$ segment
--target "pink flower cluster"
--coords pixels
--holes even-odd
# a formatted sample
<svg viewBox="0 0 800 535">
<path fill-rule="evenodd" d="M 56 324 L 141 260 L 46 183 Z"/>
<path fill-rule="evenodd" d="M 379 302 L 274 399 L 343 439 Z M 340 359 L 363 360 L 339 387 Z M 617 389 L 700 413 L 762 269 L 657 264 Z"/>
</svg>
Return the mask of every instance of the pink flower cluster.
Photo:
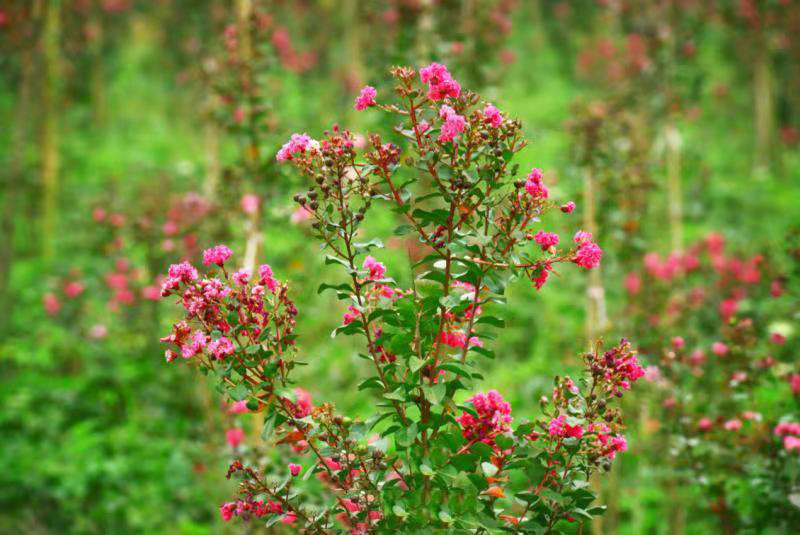
<svg viewBox="0 0 800 535">
<path fill-rule="evenodd" d="M 362 267 L 369 272 L 368 273 L 367 280 L 377 281 L 383 279 L 386 273 L 386 269 L 385 265 L 377 261 L 373 256 L 367 256 L 364 261 Z"/>
<path fill-rule="evenodd" d="M 461 89 L 460 84 L 454 80 L 445 66 L 437 63 L 433 63 L 427 67 L 420 69 L 420 77 L 423 83 L 427 84 L 429 89 L 428 96 L 431 100 L 436 101 L 442 100 L 446 98 L 456 98 L 460 95 Z"/>
<path fill-rule="evenodd" d="M 783 422 L 776 425 L 774 432 L 775 435 L 782 438 L 784 447 L 788 451 L 796 451 L 800 452 L 800 423 L 795 423 Z"/>
<path fill-rule="evenodd" d="M 527 193 L 535 199 L 547 199 L 549 195 L 549 189 L 542 183 L 543 175 L 541 170 L 534 167 L 528 175 L 524 186 Z"/>
<path fill-rule="evenodd" d="M 492 128 L 498 128 L 502 125 L 503 119 L 502 115 L 496 107 L 490 104 L 488 104 L 483 111 L 483 116 L 485 121 L 489 123 Z"/>
<path fill-rule="evenodd" d="M 377 93 L 374 87 L 370 86 L 365 86 L 361 91 L 360 95 L 356 98 L 354 106 L 356 110 L 361 111 L 369 107 L 372 107 L 376 105 L 376 99 Z"/>
<path fill-rule="evenodd" d="M 220 513 L 224 521 L 229 522 L 235 516 L 246 516 L 253 515 L 260 518 L 268 514 L 284 514 L 282 504 L 270 501 L 264 502 L 263 500 L 250 502 L 239 500 L 238 501 L 225 503 L 220 508 Z M 291 513 L 286 516 L 295 517 Z"/>
<path fill-rule="evenodd" d="M 463 348 L 467 346 L 472 347 L 482 347 L 483 345 L 482 341 L 477 337 L 473 336 L 468 339 L 464 333 L 459 331 L 445 331 L 441 333 L 440 341 L 441 343 L 450 347 L 457 348 Z"/>
<path fill-rule="evenodd" d="M 620 434 L 611 435 L 609 427 L 604 423 L 589 424 L 587 431 L 596 433 L 598 443 L 602 449 L 602 454 L 606 456 L 609 460 L 614 460 L 617 453 L 621 453 L 628 450 L 628 446 L 626 438 Z"/>
<path fill-rule="evenodd" d="M 319 144 L 306 134 L 293 134 L 288 142 L 283 145 L 276 155 L 276 160 L 281 161 L 287 161 L 292 160 L 295 155 L 304 153 L 308 150 L 316 149 Z"/>
<path fill-rule="evenodd" d="M 204 251 L 203 256 L 203 264 L 207 266 L 214 264 L 222 267 L 225 262 L 232 256 L 232 252 L 226 245 L 218 245 Z"/>
<path fill-rule="evenodd" d="M 545 251 L 551 247 L 558 245 L 559 241 L 559 236 L 556 234 L 542 231 L 538 231 L 534 236 L 534 239 L 538 245 L 540 245 L 543 251 Z"/>
<path fill-rule="evenodd" d="M 450 142 L 454 141 L 457 136 L 464 131 L 466 125 L 466 121 L 464 117 L 458 114 L 449 105 L 442 105 L 439 115 L 443 120 L 439 138 L 440 143 Z"/>
<path fill-rule="evenodd" d="M 492 390 L 486 394 L 478 393 L 468 400 L 474 407 L 477 414 L 477 418 L 465 411 L 457 420 L 461 426 L 464 438 L 471 442 L 483 442 L 491 445 L 498 435 L 509 432 L 512 420 L 511 413 L 511 407 L 498 392 Z"/>
<path fill-rule="evenodd" d="M 583 437 L 584 431 L 581 425 L 570 425 L 566 422 L 566 418 L 564 415 L 560 415 L 549 422 L 548 431 L 550 435 L 555 438 L 575 438 L 579 439 Z"/>
<path fill-rule="evenodd" d="M 578 244 L 578 248 L 572 260 L 575 264 L 586 269 L 592 269 L 598 266 L 602 260 L 603 251 L 597 244 L 593 242 L 591 233 L 580 231 L 574 237 L 574 241 Z"/>
</svg>

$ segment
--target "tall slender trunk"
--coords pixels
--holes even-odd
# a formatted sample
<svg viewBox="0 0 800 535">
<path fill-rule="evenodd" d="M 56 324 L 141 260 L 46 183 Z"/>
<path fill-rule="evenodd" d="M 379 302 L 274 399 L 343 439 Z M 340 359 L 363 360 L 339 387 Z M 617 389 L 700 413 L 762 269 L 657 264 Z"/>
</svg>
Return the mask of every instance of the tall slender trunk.
<svg viewBox="0 0 800 535">
<path fill-rule="evenodd" d="M 54 239 L 56 231 L 60 157 L 59 150 L 59 121 L 58 102 L 60 94 L 60 64 L 61 0 L 50 0 L 45 2 L 42 38 L 43 76 L 42 97 L 41 166 L 41 180 L 42 194 L 41 217 L 42 221 L 41 236 L 44 259 L 49 260 L 53 258 L 55 247 Z"/>
<path fill-rule="evenodd" d="M 671 122 L 665 129 L 666 155 L 667 187 L 668 197 L 668 214 L 672 253 L 679 253 L 683 247 L 683 204 L 681 174 L 681 150 L 682 140 L 679 129 Z"/>
<path fill-rule="evenodd" d="M 774 129 L 773 96 L 773 86 L 771 60 L 765 36 L 759 36 L 757 45 L 753 76 L 754 132 L 755 137 L 754 158 L 754 169 L 762 172 L 770 169 Z"/>
<path fill-rule="evenodd" d="M 28 140 L 28 125 L 30 121 L 30 107 L 31 83 L 33 76 L 33 55 L 29 47 L 21 50 L 20 76 L 12 135 L 9 150 L 9 164 L 5 173 L 2 173 L 3 181 L 2 189 L 3 193 L 0 226 L 0 256 L 0 302 L 9 304 L 0 308 L 0 332 L 2 332 L 10 318 L 11 310 L 11 301 L 8 295 L 9 281 L 14 260 L 14 244 L 16 208 L 19 201 L 19 196 L 25 176 L 25 163 L 24 159 L 25 147 Z"/>
</svg>

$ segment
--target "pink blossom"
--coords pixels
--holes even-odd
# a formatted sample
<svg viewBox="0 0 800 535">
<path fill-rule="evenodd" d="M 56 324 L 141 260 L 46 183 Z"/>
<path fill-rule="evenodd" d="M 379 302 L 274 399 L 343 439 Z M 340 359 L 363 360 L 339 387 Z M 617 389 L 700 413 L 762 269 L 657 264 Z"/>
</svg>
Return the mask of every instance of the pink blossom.
<svg viewBox="0 0 800 535">
<path fill-rule="evenodd" d="M 169 269 L 168 273 L 170 278 L 178 280 L 185 283 L 191 282 L 198 279 L 198 272 L 192 265 L 185 261 L 179 264 L 172 264 Z"/>
<path fill-rule="evenodd" d="M 278 283 L 274 276 L 273 272 L 270 266 L 266 264 L 261 264 L 258 269 L 260 278 L 259 284 L 266 286 L 274 294 L 278 287 Z"/>
<path fill-rule="evenodd" d="M 632 272 L 627 274 L 624 281 L 624 285 L 627 292 L 630 296 L 635 296 L 641 291 L 642 283 L 641 277 L 636 273 Z"/>
<path fill-rule="evenodd" d="M 698 422 L 697 426 L 699 430 L 705 432 L 709 430 L 710 430 L 713 425 L 713 423 L 711 419 L 707 418 L 701 418 Z"/>
<path fill-rule="evenodd" d="M 203 264 L 208 265 L 215 264 L 221 267 L 232 255 L 231 249 L 224 245 L 218 245 L 203 251 Z"/>
<path fill-rule="evenodd" d="M 739 304 L 739 300 L 734 298 L 730 298 L 724 300 L 720 305 L 719 309 L 722 317 L 724 321 L 728 321 L 736 312 L 738 309 Z"/>
<path fill-rule="evenodd" d="M 770 287 L 770 295 L 775 298 L 782 296 L 784 292 L 783 286 L 780 280 L 776 279 L 771 282 Z"/>
<path fill-rule="evenodd" d="M 547 262 L 540 265 L 537 270 L 531 275 L 531 279 L 534 284 L 537 291 L 541 289 L 547 281 L 549 274 L 553 269 L 551 263 Z"/>
<path fill-rule="evenodd" d="M 741 415 L 743 419 L 750 421 L 761 421 L 762 417 L 761 413 L 753 411 L 744 411 Z"/>
<path fill-rule="evenodd" d="M 347 311 L 343 316 L 343 325 L 348 325 L 357 319 L 360 313 L 354 306 L 350 305 Z"/>
<path fill-rule="evenodd" d="M 548 198 L 549 194 L 549 190 L 542 182 L 543 175 L 540 169 L 534 167 L 528 175 L 524 186 L 527 193 L 535 199 L 539 198 L 544 199 Z"/>
<path fill-rule="evenodd" d="M 224 503 L 220 508 L 220 513 L 222 517 L 225 522 L 229 522 L 233 518 L 235 511 L 236 507 L 236 503 L 232 502 Z"/>
<path fill-rule="evenodd" d="M 245 414 L 249 412 L 247 405 L 247 400 L 241 400 L 239 401 L 235 401 L 231 406 L 228 411 L 231 414 L 236 415 Z"/>
<path fill-rule="evenodd" d="M 209 343 L 207 347 L 208 351 L 218 360 L 223 361 L 228 356 L 233 354 L 235 350 L 232 341 L 225 337 L 221 337 Z"/>
<path fill-rule="evenodd" d="M 559 236 L 554 233 L 550 233 L 542 231 L 539 231 L 535 234 L 534 239 L 536 243 L 540 245 L 543 251 L 547 250 L 551 247 L 555 247 L 559 242 Z"/>
<path fill-rule="evenodd" d="M 93 209 L 92 213 L 92 217 L 95 222 L 99 223 L 105 220 L 107 216 L 107 211 L 102 208 L 98 207 Z"/>
<path fill-rule="evenodd" d="M 260 200 L 258 196 L 254 194 L 248 193 L 242 196 L 240 201 L 240 205 L 244 213 L 250 215 L 257 213 L 259 208 Z"/>
<path fill-rule="evenodd" d="M 243 268 L 233 273 L 232 278 L 234 283 L 240 286 L 245 286 L 249 282 L 250 276 L 250 270 L 246 268 Z"/>
<path fill-rule="evenodd" d="M 733 419 L 726 421 L 724 424 L 724 429 L 728 430 L 729 431 L 736 431 L 740 430 L 742 426 L 742 422 L 738 419 Z"/>
<path fill-rule="evenodd" d="M 164 354 L 166 363 L 170 363 L 172 362 L 179 356 L 173 350 L 169 349 L 167 349 Z"/>
<path fill-rule="evenodd" d="M 310 414 L 313 408 L 311 396 L 309 392 L 301 388 L 295 388 L 294 392 L 297 398 L 297 402 L 293 403 L 285 398 L 284 403 L 288 406 L 296 418 L 300 419 L 304 418 Z"/>
<path fill-rule="evenodd" d="M 69 298 L 76 298 L 86 289 L 83 283 L 79 281 L 69 281 L 64 287 L 64 294 Z"/>
<path fill-rule="evenodd" d="M 314 141 L 306 134 L 292 134 L 292 135 L 289 141 L 283 145 L 276 155 L 276 159 L 279 161 L 285 161 L 292 160 L 294 156 L 303 153 L 307 150 L 314 147 L 315 145 Z"/>
<path fill-rule="evenodd" d="M 786 339 L 783 335 L 777 332 L 773 332 L 770 336 L 770 341 L 774 344 L 778 345 L 782 345 L 785 343 Z"/>
<path fill-rule="evenodd" d="M 427 121 L 423 120 L 417 125 L 417 129 L 419 133 L 419 134 L 423 134 L 428 130 L 430 129 L 430 125 Z"/>
<path fill-rule="evenodd" d="M 622 435 L 615 435 L 611 440 L 610 449 L 606 455 L 610 460 L 614 459 L 617 453 L 621 453 L 627 451 L 628 447 L 626 438 Z"/>
<path fill-rule="evenodd" d="M 107 327 L 103 324 L 95 324 L 90 328 L 88 333 L 89 337 L 96 340 L 104 338 L 108 333 Z"/>
<path fill-rule="evenodd" d="M 784 422 L 777 424 L 774 430 L 774 435 L 781 437 L 788 435 L 800 435 L 800 423 Z"/>
<path fill-rule="evenodd" d="M 791 389 L 794 395 L 800 395 L 800 374 L 796 373 L 789 374 L 788 381 Z"/>
<path fill-rule="evenodd" d="M 292 463 L 291 462 L 288 466 L 290 472 L 293 477 L 295 477 L 299 475 L 302 469 L 302 466 L 298 464 Z"/>
<path fill-rule="evenodd" d="M 386 268 L 383 263 L 378 262 L 375 258 L 371 256 L 367 256 L 363 263 L 363 269 L 370 271 L 368 277 L 367 275 L 367 280 L 375 281 L 380 280 L 384 278 L 386 273 Z"/>
<path fill-rule="evenodd" d="M 245 436 L 244 430 L 240 428 L 231 429 L 226 432 L 226 441 L 231 448 L 235 450 L 239 447 L 244 440 Z"/>
<path fill-rule="evenodd" d="M 661 376 L 660 368 L 654 365 L 650 365 L 645 368 L 645 377 L 644 375 L 645 380 L 652 382 L 656 382 L 660 380 Z"/>
<path fill-rule="evenodd" d="M 800 437 L 792 436 L 786 436 L 783 440 L 784 448 L 788 451 L 800 451 Z"/>
<path fill-rule="evenodd" d="M 297 518 L 296 514 L 292 513 L 287 513 L 280 522 L 286 525 L 293 526 Z"/>
<path fill-rule="evenodd" d="M 572 214 L 575 209 L 576 205 L 573 201 L 569 201 L 561 206 L 560 209 L 563 213 L 568 214 Z"/>
<path fill-rule="evenodd" d="M 427 67 L 420 69 L 420 77 L 423 83 L 427 84 L 429 89 L 428 96 L 433 101 L 443 100 L 445 98 L 457 98 L 460 94 L 461 88 L 458 82 L 454 80 L 445 66 L 437 63 L 433 63 Z"/>
<path fill-rule="evenodd" d="M 598 266 L 601 262 L 603 251 L 598 245 L 593 242 L 582 242 L 579 246 L 572 261 L 575 264 L 586 269 L 592 269 Z"/>
<path fill-rule="evenodd" d="M 477 414 L 477 418 L 465 411 L 457 420 L 462 428 L 462 433 L 465 439 L 475 442 L 480 441 L 491 444 L 497 435 L 509 432 L 512 420 L 511 413 L 511 407 L 497 391 L 491 390 L 487 394 L 477 393 L 467 401 L 472 404 Z"/>
<path fill-rule="evenodd" d="M 208 341 L 208 337 L 201 331 L 195 330 L 191 338 L 191 342 L 181 346 L 181 353 L 182 357 L 188 359 L 202 352 Z"/>
<path fill-rule="evenodd" d="M 158 301 L 161 296 L 161 291 L 159 287 L 153 285 L 149 285 L 142 288 L 141 293 L 142 298 L 146 300 L 153 301 Z"/>
<path fill-rule="evenodd" d="M 296 225 L 311 218 L 312 217 L 312 213 L 309 209 L 304 206 L 298 206 L 292 213 L 290 217 L 290 222 L 295 225 Z"/>
<path fill-rule="evenodd" d="M 503 122 L 503 118 L 499 111 L 494 105 L 488 104 L 483 111 L 483 116 L 485 121 L 489 123 L 492 128 L 499 128 Z"/>
<path fill-rule="evenodd" d="M 440 116 L 444 119 L 438 140 L 441 143 L 452 142 L 459 134 L 463 132 L 466 126 L 466 121 L 464 117 L 456 113 L 453 109 L 446 105 L 443 105 L 440 111 Z"/>
<path fill-rule="evenodd" d="M 718 356 L 723 357 L 727 355 L 728 349 L 727 345 L 718 341 L 713 343 L 711 348 L 713 353 Z"/>
<path fill-rule="evenodd" d="M 593 237 L 590 232 L 582 231 L 577 231 L 572 240 L 577 244 L 581 244 L 591 242 L 593 241 Z"/>
<path fill-rule="evenodd" d="M 672 347 L 677 350 L 683 349 L 685 345 L 685 342 L 683 338 L 679 336 L 677 336 L 672 338 L 671 343 L 672 343 Z"/>
<path fill-rule="evenodd" d="M 48 292 L 43 297 L 43 303 L 45 310 L 48 315 L 52 316 L 56 314 L 60 311 L 61 305 L 60 301 L 54 293 Z"/>
<path fill-rule="evenodd" d="M 548 431 L 552 437 L 561 438 L 582 438 L 584 432 L 582 426 L 578 425 L 572 426 L 566 423 L 566 418 L 564 415 L 560 415 L 549 422 Z"/>
<path fill-rule="evenodd" d="M 356 98 L 354 106 L 356 110 L 361 111 L 368 107 L 372 107 L 376 105 L 375 99 L 377 95 L 375 88 L 371 86 L 365 86 L 361 91 L 360 95 Z"/>
</svg>

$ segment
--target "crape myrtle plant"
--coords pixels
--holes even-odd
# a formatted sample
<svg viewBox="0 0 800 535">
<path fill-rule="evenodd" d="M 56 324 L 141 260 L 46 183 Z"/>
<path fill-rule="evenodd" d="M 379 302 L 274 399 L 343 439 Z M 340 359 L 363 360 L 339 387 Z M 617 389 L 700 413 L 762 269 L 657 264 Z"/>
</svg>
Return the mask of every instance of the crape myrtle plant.
<svg viewBox="0 0 800 535">
<path fill-rule="evenodd" d="M 186 313 L 166 338 L 166 361 L 184 360 L 218 379 L 220 390 L 250 410 L 264 412 L 263 437 L 281 451 L 281 466 L 260 465 L 245 458 L 234 461 L 227 475 L 240 481 L 237 499 L 220 506 L 222 518 L 286 524 L 303 533 L 381 533 L 418 531 L 544 533 L 560 532 L 560 522 L 582 522 L 603 511 L 588 488 L 590 474 L 608 469 L 617 454 L 627 449 L 622 416 L 613 403 L 645 373 L 626 339 L 606 351 L 599 342 L 583 356 L 586 371 L 580 378 L 556 377 L 551 398 L 540 399 L 541 415 L 515 421 L 511 407 L 497 391 L 479 392 L 477 362 L 495 356 L 487 346 L 505 322 L 491 313 L 504 303 L 503 291 L 510 278 L 525 278 L 541 289 L 559 263 L 573 263 L 586 270 L 597 266 L 603 253 L 586 232 L 578 232 L 570 245 L 561 247 L 559 237 L 541 229 L 541 216 L 556 207 L 536 168 L 521 180 L 510 160 L 524 146 L 518 121 L 505 118 L 499 110 L 459 86 L 443 65 L 433 64 L 417 72 L 409 68 L 394 68 L 396 102 L 387 104 L 369 87 L 355 101 L 359 109 L 374 108 L 395 118 L 398 144 L 386 142 L 376 133 L 359 153 L 350 132 L 335 126 L 318 141 L 296 133 L 276 157 L 295 166 L 312 185 L 295 199 L 313 213 L 313 226 L 329 264 L 342 271 L 348 282 L 320 284 L 318 292 L 333 291 L 347 306 L 335 335 L 355 336 L 363 342 L 362 356 L 371 372 L 357 387 L 375 395 L 377 412 L 364 422 L 337 413 L 331 403 L 313 404 L 307 391 L 293 387 L 292 372 L 299 364 L 295 330 L 299 313 L 284 282 L 265 264 L 253 271 L 229 269 L 233 252 L 222 244 L 204 251 L 205 274 L 187 262 L 171 266 L 161 295 L 176 297 Z M 428 254 L 412 267 L 413 283 L 401 288 L 385 265 L 371 255 L 382 246 L 379 239 L 364 240 L 363 224 L 379 205 L 392 209 L 405 221 L 395 233 L 416 235 Z M 406 188 L 425 175 L 431 187 L 415 195 Z M 575 205 L 567 202 L 559 211 L 570 214 Z"/>
<path fill-rule="evenodd" d="M 791 292 L 796 283 L 774 255 L 739 256 L 726 252 L 724 237 L 712 233 L 701 243 L 689 248 L 686 253 L 663 259 L 653 252 L 645 257 L 641 274 L 630 274 L 626 283 L 630 296 L 642 307 L 641 327 L 651 332 L 642 350 L 657 359 L 647 373 L 657 387 L 659 439 L 669 447 L 673 476 L 702 490 L 704 499 L 694 505 L 718 518 L 723 532 L 795 525 L 800 519 L 800 446 L 798 418 L 800 387 L 796 358 L 792 350 L 798 306 Z"/>
</svg>

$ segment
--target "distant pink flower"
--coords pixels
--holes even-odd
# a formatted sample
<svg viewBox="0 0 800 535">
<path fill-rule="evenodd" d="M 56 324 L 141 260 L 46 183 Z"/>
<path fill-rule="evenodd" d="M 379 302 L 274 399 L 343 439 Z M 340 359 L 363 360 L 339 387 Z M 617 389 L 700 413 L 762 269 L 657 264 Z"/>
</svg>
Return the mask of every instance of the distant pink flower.
<svg viewBox="0 0 800 535">
<path fill-rule="evenodd" d="M 739 299 L 729 298 L 731 299 L 726 299 L 720 304 L 719 309 L 723 320 L 727 321 L 735 314 L 738 309 L 739 303 Z"/>
<path fill-rule="evenodd" d="M 161 297 L 161 292 L 160 288 L 154 285 L 149 285 L 142 288 L 141 293 L 142 298 L 146 300 L 154 301 L 158 301 Z"/>
<path fill-rule="evenodd" d="M 231 414 L 237 415 L 249 413 L 249 409 L 247 407 L 247 400 L 241 400 L 239 401 L 235 401 L 230 407 L 228 411 Z"/>
<path fill-rule="evenodd" d="M 231 429 L 226 432 L 226 441 L 229 446 L 234 450 L 238 448 L 244 440 L 245 436 L 244 430 L 240 428 Z"/>
<path fill-rule="evenodd" d="M 58 313 L 61 307 L 61 303 L 55 294 L 49 292 L 43 295 L 43 299 L 44 309 L 48 315 L 52 316 Z"/>
<path fill-rule="evenodd" d="M 258 196 L 254 194 L 248 193 L 242 196 L 240 201 L 240 205 L 244 213 L 251 215 L 257 213 L 260 205 L 260 200 Z"/>
<path fill-rule="evenodd" d="M 304 206 L 298 206 L 292 213 L 290 217 L 290 222 L 295 225 L 296 225 L 311 218 L 312 217 L 312 213 L 309 209 Z"/>
<path fill-rule="evenodd" d="M 356 98 L 354 106 L 356 110 L 361 111 L 369 107 L 372 107 L 376 105 L 375 99 L 377 95 L 375 88 L 371 86 L 365 86 L 361 91 L 360 95 Z"/>
<path fill-rule="evenodd" d="M 559 244 L 559 236 L 554 233 L 550 233 L 542 231 L 538 231 L 534 236 L 534 239 L 538 245 L 540 245 L 543 251 L 555 246 Z"/>
<path fill-rule="evenodd" d="M 789 374 L 788 381 L 791 389 L 794 395 L 800 395 L 800 374 L 796 373 Z"/>
<path fill-rule="evenodd" d="M 761 421 L 762 417 L 761 413 L 753 411 L 744 411 L 741 415 L 743 419 L 750 421 Z"/>
<path fill-rule="evenodd" d="M 784 448 L 788 451 L 800 451 L 800 437 L 792 436 L 786 436 L 783 440 Z"/>
<path fill-rule="evenodd" d="M 771 282 L 770 289 L 770 295 L 775 298 L 782 296 L 784 292 L 783 286 L 780 280 L 776 279 Z"/>
<path fill-rule="evenodd" d="M 776 436 L 782 437 L 788 435 L 800 435 L 800 423 L 782 422 L 777 424 L 773 431 Z"/>
<path fill-rule="evenodd" d="M 457 98 L 460 94 L 461 88 L 458 82 L 454 80 L 445 66 L 437 63 L 433 63 L 427 67 L 420 69 L 420 77 L 423 83 L 427 84 L 429 89 L 428 96 L 431 100 L 436 101 L 442 100 L 445 98 Z"/>
<path fill-rule="evenodd" d="M 660 368 L 654 365 L 650 365 L 645 368 L 645 374 L 644 379 L 651 382 L 655 382 L 660 380 L 661 376 Z"/>
<path fill-rule="evenodd" d="M 218 245 L 203 251 L 203 265 L 210 265 L 215 264 L 221 267 L 232 255 L 231 249 L 224 245 Z"/>
<path fill-rule="evenodd" d="M 177 235 L 180 229 L 178 223 L 171 220 L 169 220 L 164 223 L 162 227 L 162 231 L 165 236 L 173 236 Z"/>
<path fill-rule="evenodd" d="M 503 122 L 503 118 L 499 111 L 494 105 L 488 104 L 483 111 L 483 116 L 485 121 L 489 123 L 492 128 L 499 128 Z"/>
<path fill-rule="evenodd" d="M 582 231 L 577 231 L 572 240 L 577 244 L 581 244 L 591 242 L 593 241 L 593 237 L 590 232 Z"/>
<path fill-rule="evenodd" d="M 679 350 L 685 347 L 685 342 L 683 338 L 679 336 L 677 336 L 672 338 L 671 342 L 674 349 Z"/>
<path fill-rule="evenodd" d="M 770 336 L 770 341 L 774 344 L 778 345 L 782 345 L 785 343 L 786 339 L 783 335 L 777 332 L 773 332 Z"/>
<path fill-rule="evenodd" d="M 246 286 L 250 278 L 250 270 L 246 268 L 243 268 L 233 273 L 232 278 L 235 284 L 241 286 Z"/>
<path fill-rule="evenodd" d="M 224 336 L 210 342 L 207 347 L 208 351 L 218 360 L 223 361 L 228 356 L 233 354 L 235 350 L 232 341 Z"/>
<path fill-rule="evenodd" d="M 288 465 L 290 473 L 294 477 L 295 477 L 299 475 L 302 469 L 302 466 L 298 464 L 291 463 Z"/>
<path fill-rule="evenodd" d="M 375 281 L 380 280 L 384 278 L 386 273 L 386 268 L 383 263 L 378 262 L 375 258 L 371 256 L 367 256 L 363 263 L 363 269 L 370 271 L 366 279 Z"/>
<path fill-rule="evenodd" d="M 713 425 L 713 423 L 711 419 L 707 418 L 701 418 L 698 422 L 697 426 L 699 430 L 704 432 L 710 430 Z"/>
<path fill-rule="evenodd" d="M 285 525 L 294 526 L 294 524 L 297 518 L 296 514 L 292 513 L 287 513 L 280 522 L 284 524 Z"/>
<path fill-rule="evenodd" d="M 718 341 L 713 343 L 711 348 L 713 353 L 718 356 L 723 357 L 727 355 L 728 349 L 727 345 Z"/>
<path fill-rule="evenodd" d="M 103 324 L 95 324 L 90 328 L 88 333 L 89 337 L 96 340 L 104 338 L 108 333 L 107 327 Z"/>
<path fill-rule="evenodd" d="M 92 217 L 95 222 L 101 222 L 105 220 L 107 216 L 107 211 L 104 209 L 99 207 L 92 210 Z"/>
<path fill-rule="evenodd" d="M 561 206 L 560 209 L 563 213 L 570 214 L 574 211 L 576 206 L 574 202 L 573 201 L 569 201 Z"/>
<path fill-rule="evenodd" d="M 724 429 L 728 430 L 729 431 L 736 431 L 740 430 L 742 426 L 742 422 L 738 419 L 733 419 L 726 421 L 724 424 Z"/>
<path fill-rule="evenodd" d="M 637 295 L 641 291 L 642 283 L 641 277 L 636 273 L 632 272 L 627 274 L 624 280 L 624 285 L 626 290 L 628 294 L 632 296 Z"/>
<path fill-rule="evenodd" d="M 586 269 L 592 269 L 598 266 L 601 262 L 603 251 L 598 245 L 590 241 L 581 243 L 578 248 L 572 261 L 575 264 Z"/>
<path fill-rule="evenodd" d="M 71 281 L 64 285 L 64 294 L 69 298 L 75 298 L 81 295 L 85 289 L 85 285 L 79 281 Z"/>
</svg>

